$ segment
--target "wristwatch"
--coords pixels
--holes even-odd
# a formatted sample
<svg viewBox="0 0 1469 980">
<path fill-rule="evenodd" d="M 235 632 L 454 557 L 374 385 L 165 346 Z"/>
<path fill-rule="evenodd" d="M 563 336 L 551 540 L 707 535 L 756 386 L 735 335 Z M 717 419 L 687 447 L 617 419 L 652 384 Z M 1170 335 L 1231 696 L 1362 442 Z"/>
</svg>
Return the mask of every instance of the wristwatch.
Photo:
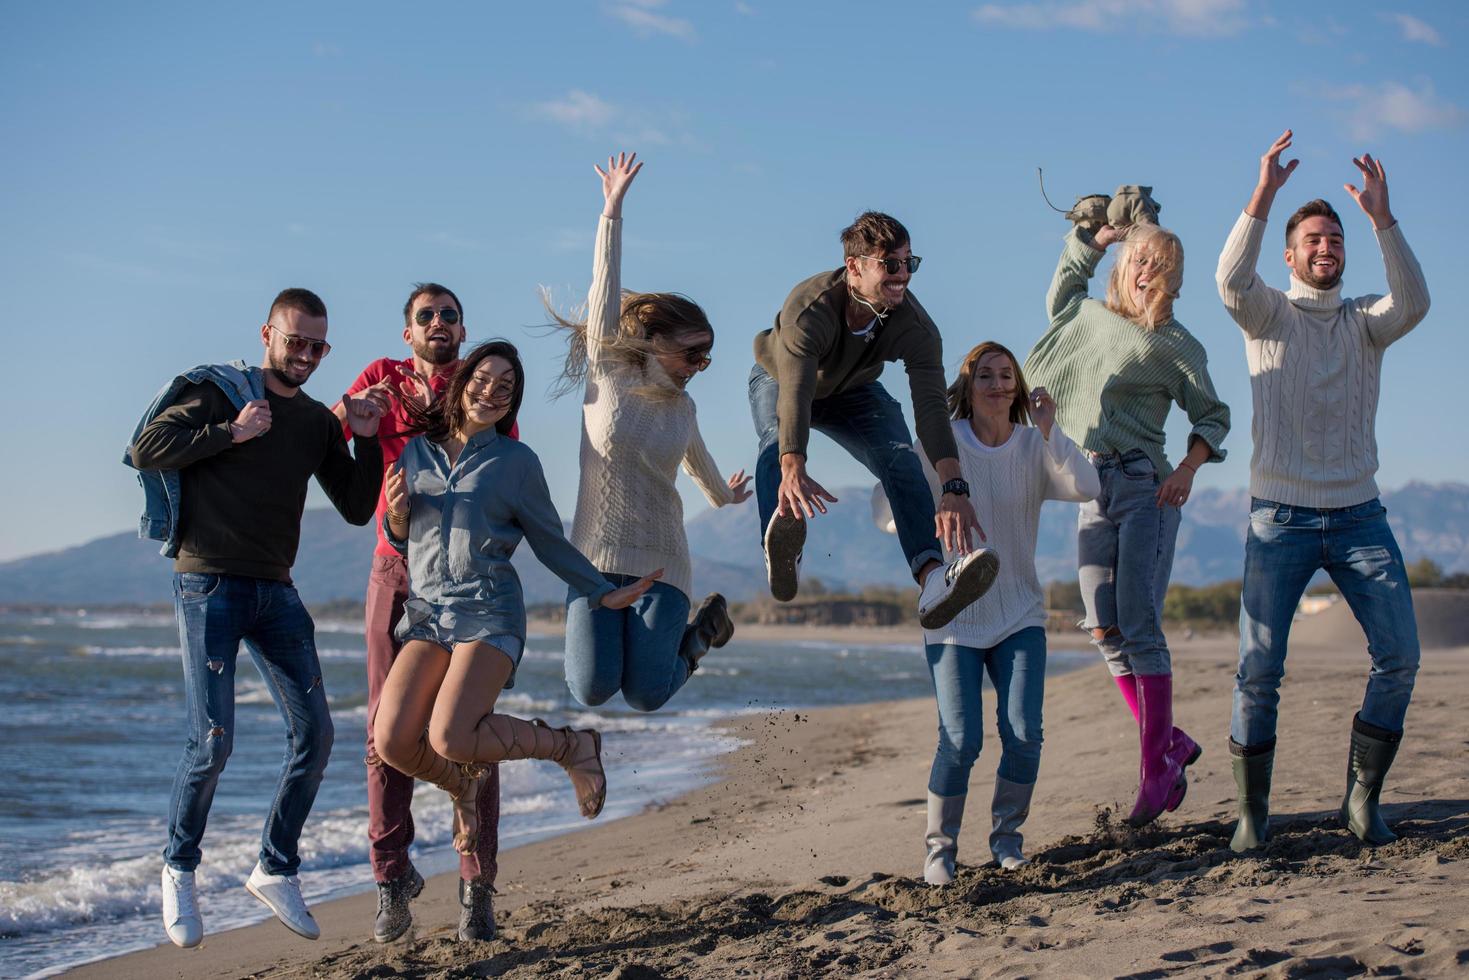
<svg viewBox="0 0 1469 980">
<path fill-rule="evenodd" d="M 953 494 L 968 497 L 970 492 L 969 484 L 963 478 L 957 478 L 944 482 L 941 489 L 944 494 Z"/>
</svg>

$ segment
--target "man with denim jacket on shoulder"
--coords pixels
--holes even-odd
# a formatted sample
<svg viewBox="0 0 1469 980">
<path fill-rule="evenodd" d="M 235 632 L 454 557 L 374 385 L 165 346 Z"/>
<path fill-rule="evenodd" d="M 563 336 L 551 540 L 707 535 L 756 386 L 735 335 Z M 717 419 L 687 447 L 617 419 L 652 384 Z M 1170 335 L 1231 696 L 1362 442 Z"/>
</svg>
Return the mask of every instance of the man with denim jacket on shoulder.
<svg viewBox="0 0 1469 980">
<path fill-rule="evenodd" d="M 173 784 L 162 883 L 164 927 L 171 941 L 186 948 L 199 944 L 204 933 L 193 882 L 205 826 L 217 783 L 232 749 L 234 730 L 234 681 L 239 644 L 244 640 L 287 723 L 288 749 L 266 826 L 259 861 L 245 884 L 290 930 L 313 940 L 321 934 L 300 893 L 298 843 L 330 754 L 334 734 L 314 641 L 314 625 L 291 582 L 308 483 L 313 474 L 344 518 L 360 526 L 372 519 L 383 472 L 376 432 L 388 398 L 380 389 L 344 397 L 346 419 L 357 441 L 355 460 L 331 411 L 299 390 L 328 351 L 326 307 L 313 292 L 288 288 L 275 298 L 259 336 L 264 347 L 262 396 L 236 407 L 237 400 L 212 377 L 181 384 L 172 402 L 143 425 L 131 447 L 132 464 L 141 471 L 177 471 L 178 481 L 174 591 L 184 666 L 188 738 Z"/>
</svg>

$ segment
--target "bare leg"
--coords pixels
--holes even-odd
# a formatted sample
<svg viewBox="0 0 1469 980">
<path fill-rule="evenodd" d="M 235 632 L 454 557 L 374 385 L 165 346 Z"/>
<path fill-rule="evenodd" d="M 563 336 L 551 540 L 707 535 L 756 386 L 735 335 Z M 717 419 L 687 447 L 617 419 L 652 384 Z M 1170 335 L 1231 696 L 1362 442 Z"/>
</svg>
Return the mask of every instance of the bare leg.
<svg viewBox="0 0 1469 980">
<path fill-rule="evenodd" d="M 539 720 L 529 721 L 492 711 L 513 666 L 504 652 L 483 642 L 456 646 L 429 721 L 429 738 L 435 749 L 447 758 L 468 763 L 489 763 L 530 758 L 554 761 L 566 770 L 576 791 L 581 814 L 589 819 L 601 813 L 606 785 L 600 757 L 600 735 L 592 730 L 552 729 Z"/>
<path fill-rule="evenodd" d="M 454 847 L 461 853 L 472 853 L 478 836 L 477 799 L 486 773 L 468 772 L 466 768 L 441 756 L 430 746 L 426 733 L 434 703 L 451 660 L 448 651 L 427 641 L 409 641 L 396 658 L 385 682 L 373 728 L 375 745 L 383 760 L 406 775 L 427 781 L 445 790 L 454 801 Z"/>
</svg>

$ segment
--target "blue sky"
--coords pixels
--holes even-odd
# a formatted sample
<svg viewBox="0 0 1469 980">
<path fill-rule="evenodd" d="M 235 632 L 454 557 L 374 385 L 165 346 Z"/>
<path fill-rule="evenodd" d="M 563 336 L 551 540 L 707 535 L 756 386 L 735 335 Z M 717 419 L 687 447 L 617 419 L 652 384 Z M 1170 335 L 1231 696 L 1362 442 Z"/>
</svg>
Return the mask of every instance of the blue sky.
<svg viewBox="0 0 1469 980">
<path fill-rule="evenodd" d="M 373 357 L 402 354 L 400 306 L 414 280 L 442 280 L 461 295 L 472 340 L 505 335 L 523 346 L 532 385 L 521 418 L 565 515 L 574 506 L 579 400 L 545 400 L 561 345 L 541 332 L 540 284 L 568 308 L 585 297 L 599 193 L 591 165 L 615 148 L 639 150 L 647 164 L 627 203 L 624 273 L 630 288 L 680 290 L 703 304 L 718 330 L 714 366 L 691 387 L 709 444 L 726 470 L 753 465 L 755 445 L 745 394 L 752 335 L 768 326 L 792 284 L 841 260 L 836 234 L 862 208 L 900 216 L 925 262 L 912 287 L 942 328 L 951 367 L 974 342 L 993 337 L 1025 352 L 1044 325 L 1043 298 L 1066 225 L 1037 195 L 1037 165 L 1058 205 L 1124 183 L 1150 183 L 1188 253 L 1179 317 L 1206 345 L 1216 385 L 1235 413 L 1227 463 L 1205 467 L 1199 485 L 1233 487 L 1247 482 L 1250 406 L 1243 347 L 1212 286 L 1218 250 L 1254 183 L 1259 155 L 1284 128 L 1295 128 L 1301 165 L 1281 198 L 1273 242 L 1290 204 L 1323 195 L 1347 220 L 1349 294 L 1381 290 L 1385 281 L 1368 222 L 1340 187 L 1356 177 L 1349 158 L 1370 149 L 1387 164 L 1394 209 L 1427 274 L 1436 305 L 1425 323 L 1387 353 L 1379 425 L 1383 485 L 1469 478 L 1459 418 L 1469 343 L 1453 285 L 1462 273 L 1464 159 L 1469 158 L 1469 7 L 1456 3 L 1294 5 L 1238 0 L 1044 0 L 971 3 L 593 1 L 531 4 L 5 4 L 0 96 L 0 285 L 12 303 L 12 369 L 3 394 L 11 470 L 0 559 L 54 549 L 133 526 L 142 496 L 118 458 L 147 400 L 172 374 L 200 362 L 259 357 L 258 327 L 276 290 L 303 284 L 326 298 L 333 349 L 306 390 L 330 403 Z M 871 482 L 833 443 L 815 440 L 809 471 L 830 487 Z M 1284 267 L 1272 247 L 1261 264 L 1268 281 L 1284 286 Z M 1179 452 L 1187 425 L 1175 414 L 1170 451 Z M 896 368 L 885 376 L 906 405 L 906 382 Z"/>
</svg>

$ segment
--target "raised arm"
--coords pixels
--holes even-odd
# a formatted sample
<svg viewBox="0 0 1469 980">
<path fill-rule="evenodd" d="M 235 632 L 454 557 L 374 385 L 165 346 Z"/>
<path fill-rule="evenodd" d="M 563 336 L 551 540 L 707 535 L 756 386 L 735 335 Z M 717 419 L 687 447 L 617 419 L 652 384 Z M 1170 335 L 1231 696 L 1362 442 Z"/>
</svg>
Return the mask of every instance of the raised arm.
<svg viewBox="0 0 1469 980">
<path fill-rule="evenodd" d="M 342 517 L 354 525 L 365 525 L 373 519 L 383 479 L 383 460 L 377 436 L 378 424 L 385 411 L 388 395 L 369 387 L 357 398 L 344 394 L 342 403 L 348 426 L 354 438 L 355 458 L 349 450 L 340 426 L 334 422 L 329 427 L 330 436 L 327 450 L 315 473 L 316 479 Z"/>
<path fill-rule="evenodd" d="M 604 204 L 599 220 L 594 253 L 593 279 L 588 299 L 586 344 L 589 366 L 595 367 L 600 361 L 604 340 L 617 337 L 621 312 L 621 289 L 620 270 L 622 215 L 623 198 L 643 164 L 636 162 L 636 154 L 621 153 L 609 157 L 606 169 L 593 165 L 601 180 Z"/>
<path fill-rule="evenodd" d="M 1284 293 L 1265 284 L 1256 272 L 1267 220 L 1274 198 L 1299 163 L 1297 158 L 1282 166 L 1279 158 L 1291 145 L 1293 133 L 1287 129 L 1271 146 L 1261 158 L 1257 184 L 1243 212 L 1230 233 L 1220 257 L 1216 273 L 1216 284 L 1227 311 L 1249 338 L 1265 336 L 1289 303 Z"/>
<path fill-rule="evenodd" d="M 1390 210 L 1385 170 L 1381 162 L 1367 153 L 1352 161 L 1362 175 L 1363 185 L 1360 190 L 1352 184 L 1343 185 L 1373 223 L 1382 253 L 1389 290 L 1388 295 L 1367 297 L 1361 302 L 1369 335 L 1374 345 L 1383 348 L 1403 336 L 1426 316 L 1430 303 L 1426 282 L 1421 269 Z"/>
<path fill-rule="evenodd" d="M 1122 237 L 1112 226 L 1103 226 L 1094 237 L 1079 228 L 1073 228 L 1064 239 L 1063 250 L 1047 294 L 1047 315 L 1052 328 L 1059 327 L 1073 318 L 1086 298 L 1088 285 L 1108 245 Z"/>
</svg>

